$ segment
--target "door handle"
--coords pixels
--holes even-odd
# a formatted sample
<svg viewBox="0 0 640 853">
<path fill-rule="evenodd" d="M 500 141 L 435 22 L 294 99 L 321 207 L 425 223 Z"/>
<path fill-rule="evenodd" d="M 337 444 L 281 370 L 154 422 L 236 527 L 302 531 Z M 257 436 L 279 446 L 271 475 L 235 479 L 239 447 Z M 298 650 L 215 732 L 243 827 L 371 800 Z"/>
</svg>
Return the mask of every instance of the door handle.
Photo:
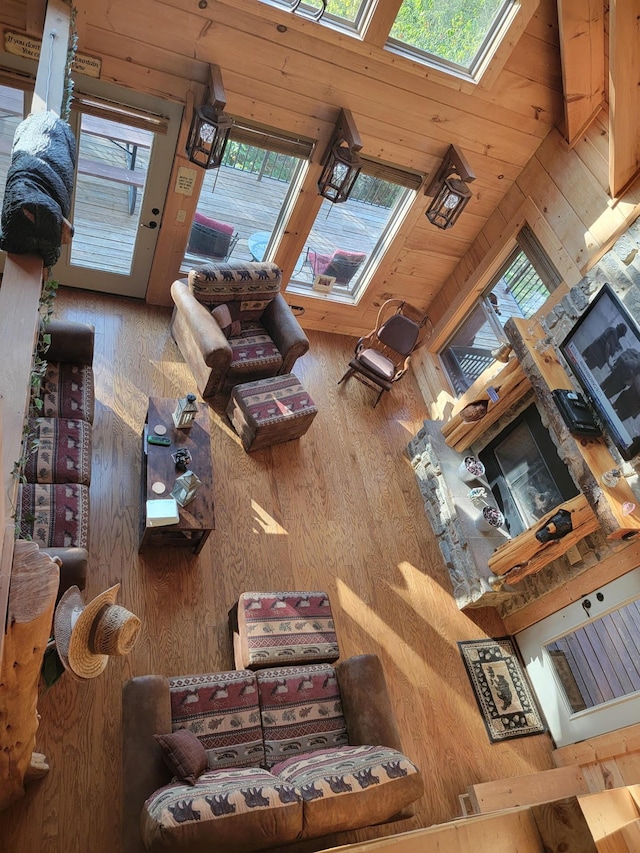
<svg viewBox="0 0 640 853">
<path fill-rule="evenodd" d="M 158 222 L 155 220 L 151 220 L 148 224 L 144 223 L 141 223 L 141 227 L 149 228 L 153 230 L 158 227 Z M 153 216 L 158 216 L 160 213 L 160 209 L 156 208 L 152 208 L 151 212 Z"/>
</svg>

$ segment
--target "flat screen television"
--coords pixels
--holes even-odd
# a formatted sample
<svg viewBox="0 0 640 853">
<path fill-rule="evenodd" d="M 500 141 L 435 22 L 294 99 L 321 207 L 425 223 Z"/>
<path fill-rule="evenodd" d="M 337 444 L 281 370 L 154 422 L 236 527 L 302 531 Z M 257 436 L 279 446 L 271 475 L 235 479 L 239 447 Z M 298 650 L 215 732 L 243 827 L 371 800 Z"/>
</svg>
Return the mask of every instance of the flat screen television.
<svg viewBox="0 0 640 853">
<path fill-rule="evenodd" d="M 560 345 L 560 350 L 580 384 L 602 425 L 625 460 L 630 460 L 640 452 L 640 329 L 628 311 L 609 285 L 605 284 Z"/>
</svg>

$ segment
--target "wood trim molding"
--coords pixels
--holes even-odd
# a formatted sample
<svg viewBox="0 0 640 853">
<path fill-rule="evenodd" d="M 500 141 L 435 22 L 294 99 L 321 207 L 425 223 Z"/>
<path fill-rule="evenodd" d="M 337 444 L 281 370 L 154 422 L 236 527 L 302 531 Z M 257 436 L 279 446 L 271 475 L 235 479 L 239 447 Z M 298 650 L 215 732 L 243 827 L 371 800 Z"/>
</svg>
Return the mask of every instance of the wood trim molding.
<svg viewBox="0 0 640 853">
<path fill-rule="evenodd" d="M 640 565 L 640 540 L 625 544 L 585 572 L 573 577 L 565 583 L 520 609 L 502 617 L 508 634 L 514 635 L 578 600 L 603 586 L 607 583 L 620 577 Z"/>
<path fill-rule="evenodd" d="M 402 4 L 402 0 L 376 0 L 372 5 L 371 10 L 362 30 L 362 39 L 365 43 L 383 48 L 387 40 L 391 28 Z"/>
<path fill-rule="evenodd" d="M 636 76 L 632 73 L 636 60 L 640 26 L 640 0 L 610 0 L 609 7 L 609 99 L 610 103 L 609 164 L 609 189 L 611 197 L 618 197 L 629 187 L 638 174 L 638 164 L 640 160 L 640 142 L 637 131 L 637 117 L 640 112 L 640 96 Z"/>
<path fill-rule="evenodd" d="M 604 13 L 602 0 L 558 0 L 558 14 L 565 108 L 566 141 L 572 148 L 602 108 L 605 100 L 604 33 Z"/>
</svg>

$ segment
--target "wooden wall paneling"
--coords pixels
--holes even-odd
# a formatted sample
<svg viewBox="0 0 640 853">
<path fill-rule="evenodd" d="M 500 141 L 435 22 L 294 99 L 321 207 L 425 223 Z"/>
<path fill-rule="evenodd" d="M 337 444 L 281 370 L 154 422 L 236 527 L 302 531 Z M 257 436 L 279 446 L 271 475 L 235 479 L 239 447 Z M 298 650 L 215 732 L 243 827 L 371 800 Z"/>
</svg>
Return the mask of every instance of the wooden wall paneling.
<svg viewBox="0 0 640 853">
<path fill-rule="evenodd" d="M 313 92 L 319 87 L 318 97 L 326 99 L 328 88 L 361 98 L 370 98 L 375 90 L 377 106 L 393 103 L 400 123 L 410 131 L 420 119 L 429 120 L 429 114 L 415 113 L 416 91 L 420 94 L 419 101 L 437 105 L 439 123 L 448 122 L 443 129 L 442 143 L 448 145 L 455 130 L 455 137 L 464 148 L 465 128 L 455 128 L 455 110 L 448 114 L 454 104 L 461 114 L 474 117 L 487 132 L 481 135 L 482 142 L 494 146 L 492 154 L 500 159 L 499 152 L 508 139 L 496 140 L 492 124 L 502 126 L 508 136 L 522 133 L 543 138 L 547 132 L 535 118 L 515 120 L 503 106 L 485 102 L 483 98 L 462 93 L 452 96 L 438 84 L 423 79 L 418 91 L 413 75 L 397 67 L 397 63 L 388 64 L 388 57 L 384 51 L 376 51 L 365 59 L 358 55 L 359 41 L 333 34 L 338 44 L 328 43 L 319 56 L 318 45 L 319 38 L 329 39 L 333 32 L 319 27 L 307 36 L 288 28 L 286 33 L 280 33 L 263 17 L 247 17 L 246 9 L 226 9 L 218 14 L 230 30 L 222 40 L 216 27 L 208 29 L 196 43 L 196 57 L 205 51 L 217 56 L 220 64 L 232 66 L 239 51 L 255 65 L 259 65 L 268 81 L 279 67 L 280 79 L 287 79 L 287 86 L 295 89 L 302 84 L 302 91 Z M 429 136 L 438 135 L 439 127 L 431 127 Z M 485 149 L 481 143 L 476 149 L 481 152 Z M 522 156 L 522 150 L 516 150 L 516 156 Z"/>
<path fill-rule="evenodd" d="M 30 35 L 40 38 L 42 34 L 44 25 L 46 8 L 47 5 L 46 0 L 27 0 L 26 5 L 26 22 L 25 31 Z"/>
<path fill-rule="evenodd" d="M 525 194 L 531 197 L 539 209 L 545 211 L 545 217 L 551 228 L 567 251 L 573 262 L 583 273 L 588 269 L 592 255 L 599 249 L 599 243 L 589 230 L 585 228 L 574 208 L 549 178 L 548 174 L 537 158 L 533 158 L 518 179 L 518 185 Z"/>
<path fill-rule="evenodd" d="M 105 55 L 101 55 L 102 66 L 101 79 L 157 97 L 180 102 L 184 102 L 191 85 L 190 81 L 186 81 L 169 73 L 143 67 L 133 62 L 112 57 Z M 90 52 L 100 55 L 98 47 L 93 47 Z M 80 84 L 79 89 L 83 89 Z"/>
<path fill-rule="evenodd" d="M 606 244 L 611 234 L 617 230 L 624 222 L 625 217 L 621 211 L 608 205 L 608 196 L 602 191 L 600 182 L 593 176 L 579 156 L 572 156 L 565 143 L 555 144 L 557 140 L 548 137 L 538 150 L 535 156 L 547 172 L 550 178 L 565 198 L 571 199 L 571 205 L 585 226 L 595 238 L 599 245 Z"/>
<path fill-rule="evenodd" d="M 565 111 L 565 137 L 570 147 L 574 146 L 594 119 L 604 104 L 604 83 L 605 77 L 604 54 L 604 13 L 602 0 L 558 0 L 558 11 Z"/>
<path fill-rule="evenodd" d="M 541 597 L 522 608 L 503 617 L 507 632 L 513 635 L 543 619 L 547 616 L 578 600 L 583 596 L 593 592 L 607 583 L 625 574 L 640 565 L 640 542 L 631 542 L 619 547 L 611 541 L 614 552 L 584 573 L 577 575 L 552 592 Z"/>
<path fill-rule="evenodd" d="M 610 193 L 613 198 L 621 195 L 637 176 L 640 162 L 640 141 L 638 137 L 636 117 L 640 111 L 640 95 L 635 60 L 640 33 L 640 0 L 609 0 L 609 82 L 610 128 L 609 177 Z"/>
<path fill-rule="evenodd" d="M 328 27 L 317 27 L 314 23 L 299 16 L 289 14 L 284 10 L 270 7 L 267 13 L 260 0 L 248 0 L 244 5 L 248 29 L 252 26 L 254 15 L 261 23 L 269 14 L 269 24 L 274 30 L 278 25 L 288 28 L 296 38 L 309 37 L 319 43 L 323 43 L 321 53 L 325 53 L 334 46 L 352 52 L 356 61 L 366 67 L 373 57 L 384 63 L 393 73 L 398 65 L 396 55 L 390 51 L 381 51 L 377 46 Z M 482 81 L 486 89 L 490 89 L 494 78 L 500 73 L 509 54 L 514 48 L 541 0 L 521 0 L 519 13 L 514 19 L 490 62 L 490 66 L 483 74 Z M 447 88 L 472 94 L 478 90 L 478 85 L 463 78 L 440 71 L 436 66 L 430 67 L 425 75 L 425 64 L 403 57 L 402 65 L 406 72 L 415 75 L 428 84 L 431 80 Z M 231 14 L 237 14 L 237 6 L 234 0 L 219 0 L 215 7 L 227 7 L 222 13 L 226 22 Z M 164 0 L 182 11 L 192 9 L 188 0 Z M 242 20 L 237 28 L 242 31 Z"/>
<path fill-rule="evenodd" d="M 514 112 L 522 114 L 529 118 L 543 121 L 545 125 L 552 126 L 559 121 L 562 115 L 562 94 L 535 81 L 530 80 L 513 70 L 505 67 L 487 95 L 493 102 L 504 105 Z"/>
<path fill-rule="evenodd" d="M 548 43 L 534 37 L 529 32 L 525 32 L 519 41 L 517 51 L 513 51 L 504 66 L 508 69 L 518 71 L 524 78 L 541 83 L 550 90 L 562 93 L 562 79 L 558 59 L 558 45 Z"/>
<path fill-rule="evenodd" d="M 593 142 L 598 138 L 594 133 L 586 134 L 581 134 L 575 141 L 572 149 L 598 184 L 603 194 L 608 197 L 608 159 L 606 151 L 609 149 L 605 148 L 605 153 Z"/>
<path fill-rule="evenodd" d="M 202 32 L 204 22 L 201 17 L 186 9 L 182 10 L 180 17 L 176 17 L 175 9 L 163 2 L 153 4 L 153 28 L 149 26 L 149 6 L 144 3 L 131 4 L 121 0 L 110 0 L 109 3 L 91 5 L 91 27 L 113 33 L 122 33 L 134 41 L 138 41 L 142 44 L 149 42 L 170 53 L 174 52 L 189 57 L 194 57 L 194 46 Z"/>
<path fill-rule="evenodd" d="M 26 31 L 27 23 L 27 9 L 24 0 L 3 0 L 2 19 L 9 27 L 21 31 Z"/>
<path fill-rule="evenodd" d="M 138 69 L 149 69 L 164 74 L 169 73 L 190 83 L 194 82 L 206 85 L 208 81 L 208 65 L 188 54 L 183 54 L 176 50 L 164 48 L 148 40 L 142 41 L 129 35 L 128 31 L 120 32 L 108 28 L 97 26 L 92 16 L 91 21 L 86 23 L 85 36 L 79 43 L 79 49 L 90 53 L 95 52 L 102 56 L 120 60 L 129 63 L 132 69 L 131 86 L 138 87 L 142 81 L 136 81 L 135 75 Z"/>
</svg>

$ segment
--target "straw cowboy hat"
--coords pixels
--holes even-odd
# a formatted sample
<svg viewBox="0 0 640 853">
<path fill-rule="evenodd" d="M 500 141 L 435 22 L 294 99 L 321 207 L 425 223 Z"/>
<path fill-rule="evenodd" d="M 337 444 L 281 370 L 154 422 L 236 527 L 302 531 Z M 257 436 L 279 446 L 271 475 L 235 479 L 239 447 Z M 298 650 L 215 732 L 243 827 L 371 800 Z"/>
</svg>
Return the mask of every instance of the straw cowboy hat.
<svg viewBox="0 0 640 853">
<path fill-rule="evenodd" d="M 62 596 L 56 608 L 54 618 L 54 635 L 58 654 L 66 670 L 77 680 L 87 680 L 101 674 L 107 666 L 109 655 L 128 655 L 137 640 L 142 621 L 135 615 L 114 602 L 121 584 L 117 584 L 98 595 L 85 606 L 78 587 L 73 585 Z"/>
</svg>

